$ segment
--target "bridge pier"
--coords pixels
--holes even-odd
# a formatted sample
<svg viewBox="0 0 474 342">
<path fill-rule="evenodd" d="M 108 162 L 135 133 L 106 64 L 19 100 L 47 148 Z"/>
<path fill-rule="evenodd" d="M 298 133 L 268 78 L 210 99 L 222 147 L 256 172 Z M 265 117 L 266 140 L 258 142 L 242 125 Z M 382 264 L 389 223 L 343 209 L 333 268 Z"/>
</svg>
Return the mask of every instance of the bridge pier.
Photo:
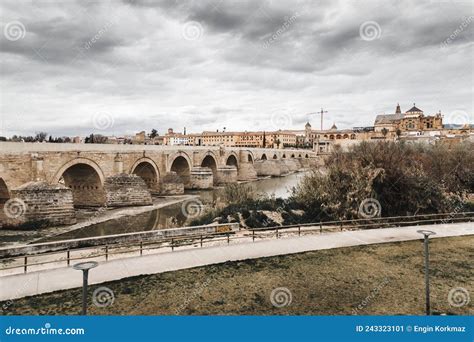
<svg viewBox="0 0 474 342">
<path fill-rule="evenodd" d="M 185 188 L 194 189 L 212 189 L 214 182 L 214 178 L 213 173 L 211 168 L 207 167 L 193 167 L 190 172 L 190 179 L 188 187 L 185 184 Z"/>
<path fill-rule="evenodd" d="M 288 173 L 288 167 L 278 160 L 270 159 L 268 160 L 259 160 L 254 163 L 255 168 L 258 176 L 262 176 L 264 177 L 268 176 L 275 177 L 279 177 L 284 175 Z"/>
<path fill-rule="evenodd" d="M 163 195 L 179 195 L 184 193 L 184 184 L 176 172 L 171 171 L 171 172 L 166 173 L 163 177 L 160 178 L 160 194 Z"/>
<path fill-rule="evenodd" d="M 4 205 L 4 210 L 5 220 L 0 223 L 0 227 L 18 226 L 38 228 L 50 225 L 63 225 L 76 223 L 72 191 L 63 185 L 59 184 L 52 185 L 42 181 L 40 182 L 31 182 L 24 184 L 17 188 L 11 190 L 11 197 Z"/>
<path fill-rule="evenodd" d="M 108 207 L 141 206 L 152 204 L 152 197 L 144 180 L 140 177 L 134 174 L 128 174 L 123 173 L 116 175 L 105 178 L 104 186 L 106 197 L 105 205 Z"/>
<path fill-rule="evenodd" d="M 217 169 L 217 179 L 215 183 L 220 185 L 222 184 L 226 184 L 233 183 L 237 182 L 238 175 L 238 171 L 236 167 L 234 166 L 222 166 Z"/>
<path fill-rule="evenodd" d="M 243 163 L 240 163 L 238 171 L 238 181 L 250 181 L 255 180 L 258 178 L 256 170 L 253 163 L 247 162 Z"/>
</svg>

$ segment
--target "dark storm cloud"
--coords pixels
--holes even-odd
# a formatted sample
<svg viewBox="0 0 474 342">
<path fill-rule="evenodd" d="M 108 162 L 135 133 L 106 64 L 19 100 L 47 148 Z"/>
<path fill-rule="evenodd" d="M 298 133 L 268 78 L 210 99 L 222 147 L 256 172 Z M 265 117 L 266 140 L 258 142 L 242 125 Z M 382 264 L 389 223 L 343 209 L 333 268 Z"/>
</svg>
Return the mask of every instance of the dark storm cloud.
<svg viewBox="0 0 474 342">
<path fill-rule="evenodd" d="M 472 57 L 474 14 L 470 3 L 459 2 L 394 0 L 390 1 L 220 1 L 178 1 L 119 0 L 107 2 L 83 1 L 59 3 L 52 1 L 3 1 L 1 5 L 1 55 L 2 97 L 13 101 L 1 101 L 2 130 L 5 135 L 20 131 L 17 117 L 21 117 L 21 131 L 48 130 L 56 134 L 83 134 L 94 130 L 91 119 L 98 113 L 106 113 L 114 118 L 112 127 L 103 133 L 129 133 L 153 127 L 163 133 L 168 127 L 187 128 L 188 132 L 226 128 L 230 130 L 271 129 L 271 117 L 276 112 L 290 113 L 293 128 L 301 128 L 306 121 L 320 122 L 318 116 L 304 114 L 324 107 L 328 109 L 326 126 L 335 121 L 340 127 L 372 124 L 374 116 L 381 112 L 391 112 L 398 101 L 406 107 L 415 101 L 428 112 L 461 110 L 472 113 Z M 8 25 L 19 21 L 25 28 L 24 36 L 13 40 L 5 34 Z M 374 21 L 379 28 L 374 39 L 363 39 L 360 27 Z"/>
</svg>

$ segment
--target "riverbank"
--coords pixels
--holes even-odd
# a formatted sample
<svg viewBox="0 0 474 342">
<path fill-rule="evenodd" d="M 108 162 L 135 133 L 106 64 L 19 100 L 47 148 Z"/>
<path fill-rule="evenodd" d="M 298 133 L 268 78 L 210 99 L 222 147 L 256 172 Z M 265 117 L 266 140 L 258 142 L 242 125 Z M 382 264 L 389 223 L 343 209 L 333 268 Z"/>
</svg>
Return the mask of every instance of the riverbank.
<svg viewBox="0 0 474 342">
<path fill-rule="evenodd" d="M 354 314 L 364 315 L 397 314 L 424 315 L 424 289 L 423 246 L 421 240 L 413 241 L 332 249 L 289 255 L 226 263 L 146 276 L 139 276 L 91 286 L 89 293 L 89 313 L 93 315 L 260 315 L 317 315 Z M 473 275 L 471 261 L 474 255 L 474 236 L 433 239 L 430 243 L 431 258 L 431 300 L 434 313 L 472 315 L 472 302 L 456 308 L 449 299 L 449 293 L 454 289 L 472 290 Z M 64 315 L 79 314 L 81 306 L 81 288 L 15 300 L 7 305 L 4 314 L 29 315 Z M 103 285 L 110 288 L 115 296 L 110 306 L 98 307 L 92 304 L 92 292 Z M 280 291 L 282 301 L 271 294 Z"/>
<path fill-rule="evenodd" d="M 67 226 L 56 226 L 35 230 L 0 230 L 0 247 L 12 246 L 20 244 L 40 242 L 50 239 L 56 236 L 72 232 L 90 226 L 105 222 L 122 218 L 129 216 L 134 216 L 180 203 L 190 199 L 198 197 L 197 195 L 190 194 L 180 195 L 161 197 L 153 197 L 153 204 L 148 206 L 118 208 L 78 209 L 76 213 L 78 222 L 76 224 Z"/>
<path fill-rule="evenodd" d="M 4 247 L 27 243 L 79 238 L 83 238 L 121 233 L 143 231 L 155 229 L 179 227 L 190 223 L 187 217 L 183 213 L 180 203 L 193 198 L 198 199 L 208 208 L 212 208 L 216 202 L 222 204 L 222 198 L 221 193 L 224 187 L 217 187 L 210 190 L 194 190 L 180 196 L 153 197 L 153 205 L 140 207 L 78 209 L 76 213 L 78 221 L 75 225 L 50 227 L 37 230 L 0 230 L 0 246 Z M 267 178 L 261 178 L 244 184 L 253 188 L 256 192 L 275 197 L 287 197 L 291 187 L 295 186 L 306 173 L 302 172 L 296 172 L 283 177 Z"/>
</svg>

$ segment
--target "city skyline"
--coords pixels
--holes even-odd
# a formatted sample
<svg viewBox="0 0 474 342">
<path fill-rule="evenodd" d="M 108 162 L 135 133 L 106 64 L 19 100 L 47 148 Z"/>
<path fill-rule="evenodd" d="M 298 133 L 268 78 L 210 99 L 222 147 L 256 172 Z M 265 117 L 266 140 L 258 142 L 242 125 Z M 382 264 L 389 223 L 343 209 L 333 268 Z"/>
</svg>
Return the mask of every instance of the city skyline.
<svg viewBox="0 0 474 342">
<path fill-rule="evenodd" d="M 306 114 L 325 108 L 325 129 L 335 123 L 341 128 L 370 125 L 377 114 L 392 113 L 397 102 L 406 110 L 415 102 L 429 115 L 442 111 L 447 123 L 458 123 L 457 119 L 473 121 L 472 76 L 473 21 L 472 8 L 468 2 L 427 1 L 415 4 L 398 0 L 380 5 L 371 1 L 360 7 L 355 3 L 318 2 L 316 6 L 310 2 L 244 2 L 201 1 L 184 4 L 169 0 L 156 3 L 142 1 L 127 1 L 68 3 L 58 7 L 56 3 L 2 2 L 1 68 L 2 84 L 1 135 L 30 134 L 36 131 L 46 131 L 52 135 L 125 134 L 156 128 L 161 134 L 170 127 L 196 132 L 226 128 L 235 131 L 254 130 L 301 129 L 308 120 L 314 128 L 319 127 L 319 116 Z"/>
</svg>

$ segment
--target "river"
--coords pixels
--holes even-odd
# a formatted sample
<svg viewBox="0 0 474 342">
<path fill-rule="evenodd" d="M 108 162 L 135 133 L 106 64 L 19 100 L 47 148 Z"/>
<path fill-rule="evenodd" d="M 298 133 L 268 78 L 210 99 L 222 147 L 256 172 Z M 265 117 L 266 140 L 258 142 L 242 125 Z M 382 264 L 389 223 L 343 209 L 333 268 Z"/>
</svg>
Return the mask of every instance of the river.
<svg viewBox="0 0 474 342">
<path fill-rule="evenodd" d="M 91 225 L 42 240 L 42 242 L 60 240 L 117 234 L 185 226 L 190 220 L 184 214 L 182 209 L 183 205 L 179 203 L 131 216 L 126 216 Z M 284 177 L 272 178 L 267 178 L 247 183 L 251 186 L 259 193 L 277 197 L 286 198 L 291 194 L 291 188 L 295 186 L 304 175 L 304 173 L 294 173 Z M 205 205 L 215 202 L 219 195 L 220 188 L 211 190 L 187 191 L 186 193 L 200 196 L 199 200 Z"/>
</svg>

